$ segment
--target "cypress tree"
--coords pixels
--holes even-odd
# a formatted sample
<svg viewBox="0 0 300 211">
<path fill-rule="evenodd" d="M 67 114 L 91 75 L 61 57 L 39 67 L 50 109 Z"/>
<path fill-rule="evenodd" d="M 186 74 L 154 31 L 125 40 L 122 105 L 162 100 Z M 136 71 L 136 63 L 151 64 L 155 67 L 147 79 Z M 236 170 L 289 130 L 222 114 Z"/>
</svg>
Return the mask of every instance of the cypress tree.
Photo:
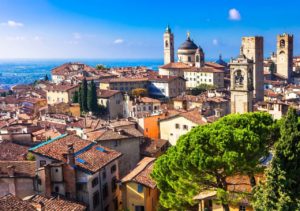
<svg viewBox="0 0 300 211">
<path fill-rule="evenodd" d="M 80 85 L 78 93 L 78 102 L 80 106 L 80 111 L 82 111 L 82 90 Z"/>
<path fill-rule="evenodd" d="M 76 91 L 73 96 L 72 102 L 74 103 L 78 103 L 79 101 L 79 95 L 78 91 Z"/>
<path fill-rule="evenodd" d="M 97 98 L 97 93 L 96 86 L 93 80 L 92 80 L 90 84 L 89 85 L 87 103 L 88 101 L 88 107 L 89 111 L 94 112 L 92 113 L 97 113 L 98 109 Z"/>
<path fill-rule="evenodd" d="M 88 110 L 87 100 L 88 88 L 86 78 L 84 78 L 81 85 L 81 95 L 82 111 L 87 112 Z"/>
<path fill-rule="evenodd" d="M 289 109 L 287 115 L 282 119 L 280 131 L 281 136 L 275 147 L 275 154 L 270 167 L 267 171 L 266 176 L 266 181 L 258 186 L 254 192 L 254 201 L 253 205 L 256 210 L 300 210 L 300 137 L 298 117 L 295 109 Z"/>
</svg>

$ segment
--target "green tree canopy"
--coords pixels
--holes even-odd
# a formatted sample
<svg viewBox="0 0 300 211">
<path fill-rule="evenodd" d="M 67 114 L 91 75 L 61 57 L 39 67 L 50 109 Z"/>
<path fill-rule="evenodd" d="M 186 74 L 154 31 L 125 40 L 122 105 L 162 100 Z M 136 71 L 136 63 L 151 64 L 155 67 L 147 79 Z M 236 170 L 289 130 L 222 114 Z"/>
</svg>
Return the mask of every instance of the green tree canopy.
<svg viewBox="0 0 300 211">
<path fill-rule="evenodd" d="M 104 65 L 100 64 L 97 64 L 96 67 L 97 70 L 103 70 L 107 69 Z"/>
<path fill-rule="evenodd" d="M 84 78 L 81 85 L 81 93 L 80 95 L 81 99 L 82 111 L 86 112 L 88 111 L 87 98 L 88 91 L 88 87 L 87 83 L 86 78 Z"/>
<path fill-rule="evenodd" d="M 191 94 L 196 96 L 197 95 L 198 95 L 208 90 L 212 90 L 216 88 L 214 85 L 204 84 L 200 84 L 200 85 L 196 87 L 191 90 Z"/>
<path fill-rule="evenodd" d="M 260 211 L 277 210 L 285 211 L 300 210 L 300 139 L 300 126 L 297 114 L 295 109 L 289 109 L 288 114 L 281 120 L 280 134 L 280 138 L 275 147 L 275 154 L 270 166 L 266 174 L 266 181 L 258 186 L 254 191 L 254 197 L 253 204 L 255 209 Z"/>
<path fill-rule="evenodd" d="M 269 114 L 258 112 L 257 113 L 237 114 L 229 115 L 211 124 L 203 126 L 198 126 L 188 133 L 180 137 L 176 145 L 170 148 L 167 153 L 158 158 L 153 169 L 152 177 L 157 183 L 160 193 L 160 204 L 166 208 L 181 210 L 194 205 L 193 197 L 200 192 L 205 190 L 212 189 L 217 190 L 217 200 L 222 204 L 224 209 L 228 210 L 229 199 L 226 178 L 238 174 L 242 174 L 252 176 L 257 172 L 261 171 L 260 163 L 260 159 L 268 154 L 269 148 L 278 135 L 276 125 Z"/>
<path fill-rule="evenodd" d="M 137 88 L 132 90 L 132 95 L 136 97 L 143 97 L 148 96 L 148 92 L 147 89 L 141 88 Z"/>
<path fill-rule="evenodd" d="M 79 92 L 77 91 L 75 91 L 73 96 L 72 101 L 74 103 L 79 103 Z"/>
<path fill-rule="evenodd" d="M 87 99 L 88 110 L 94 113 L 97 113 L 98 111 L 97 93 L 97 89 L 95 84 L 93 80 L 92 80 L 90 84 L 89 85 Z"/>
</svg>

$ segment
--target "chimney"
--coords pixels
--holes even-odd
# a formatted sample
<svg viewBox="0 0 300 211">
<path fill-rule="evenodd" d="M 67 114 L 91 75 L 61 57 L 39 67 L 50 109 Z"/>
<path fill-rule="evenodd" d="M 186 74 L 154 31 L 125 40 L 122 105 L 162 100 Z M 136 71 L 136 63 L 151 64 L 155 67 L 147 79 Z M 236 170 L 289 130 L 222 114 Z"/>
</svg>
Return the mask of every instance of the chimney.
<svg viewBox="0 0 300 211">
<path fill-rule="evenodd" d="M 13 177 L 15 173 L 15 166 L 11 165 L 7 167 L 7 172 L 9 177 Z"/>
<path fill-rule="evenodd" d="M 41 202 L 32 203 L 32 204 L 36 209 L 38 211 L 44 211 L 45 210 L 45 206 L 43 202 L 39 201 Z"/>
<path fill-rule="evenodd" d="M 73 145 L 75 144 L 71 143 L 68 143 L 67 146 L 68 146 L 67 159 L 67 164 L 71 165 L 71 166 L 75 164 L 75 157 Z"/>
</svg>

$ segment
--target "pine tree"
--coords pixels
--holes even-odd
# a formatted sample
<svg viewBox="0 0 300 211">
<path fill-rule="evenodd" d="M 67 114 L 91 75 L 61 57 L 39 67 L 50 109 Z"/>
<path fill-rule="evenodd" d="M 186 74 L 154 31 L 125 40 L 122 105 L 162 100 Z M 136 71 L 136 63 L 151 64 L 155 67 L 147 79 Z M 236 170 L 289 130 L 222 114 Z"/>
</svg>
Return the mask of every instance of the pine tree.
<svg viewBox="0 0 300 211">
<path fill-rule="evenodd" d="M 88 88 L 86 78 L 84 78 L 81 85 L 81 97 L 82 111 L 87 112 L 88 110 L 87 100 Z"/>
<path fill-rule="evenodd" d="M 88 104 L 88 107 L 89 111 L 94 112 L 92 113 L 97 113 L 98 109 L 97 98 L 97 89 L 95 84 L 93 80 L 92 80 L 90 84 L 89 83 L 88 94 L 87 100 Z"/>
<path fill-rule="evenodd" d="M 254 192 L 254 200 L 253 205 L 256 210 L 300 210 L 300 137 L 298 117 L 295 109 L 289 109 L 287 114 L 280 123 L 281 123 L 280 132 L 281 136 L 275 147 L 275 154 L 270 167 L 267 171 L 266 176 L 266 181 L 258 186 Z"/>
</svg>

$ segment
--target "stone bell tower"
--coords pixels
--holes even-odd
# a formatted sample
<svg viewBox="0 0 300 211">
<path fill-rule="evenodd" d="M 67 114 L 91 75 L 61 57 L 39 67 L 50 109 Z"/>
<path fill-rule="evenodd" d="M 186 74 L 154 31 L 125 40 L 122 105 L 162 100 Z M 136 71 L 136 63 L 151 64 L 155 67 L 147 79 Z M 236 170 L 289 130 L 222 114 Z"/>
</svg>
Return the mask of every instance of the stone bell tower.
<svg viewBox="0 0 300 211">
<path fill-rule="evenodd" d="M 254 94 L 254 98 L 258 101 L 263 101 L 264 99 L 264 76 L 263 71 L 264 65 L 263 67 L 264 57 L 264 49 L 263 44 L 264 42 L 263 37 L 259 36 L 254 36 L 256 37 L 243 37 L 242 40 L 243 53 L 246 57 L 247 58 L 253 60 L 253 78 Z"/>
<path fill-rule="evenodd" d="M 277 38 L 277 73 L 287 79 L 289 83 L 291 81 L 293 66 L 293 35 L 285 34 L 285 33 L 281 35 L 278 35 Z"/>
<path fill-rule="evenodd" d="M 174 36 L 169 26 L 168 25 L 163 36 L 164 42 L 164 64 L 168 64 L 169 63 L 174 62 Z"/>
<path fill-rule="evenodd" d="M 253 60 L 248 59 L 243 53 L 243 48 L 241 48 L 240 56 L 235 59 L 230 61 L 230 79 L 231 83 L 230 87 L 231 93 L 231 113 L 240 113 L 240 114 L 254 111 L 253 110 L 253 89 L 254 91 L 253 82 Z"/>
</svg>

